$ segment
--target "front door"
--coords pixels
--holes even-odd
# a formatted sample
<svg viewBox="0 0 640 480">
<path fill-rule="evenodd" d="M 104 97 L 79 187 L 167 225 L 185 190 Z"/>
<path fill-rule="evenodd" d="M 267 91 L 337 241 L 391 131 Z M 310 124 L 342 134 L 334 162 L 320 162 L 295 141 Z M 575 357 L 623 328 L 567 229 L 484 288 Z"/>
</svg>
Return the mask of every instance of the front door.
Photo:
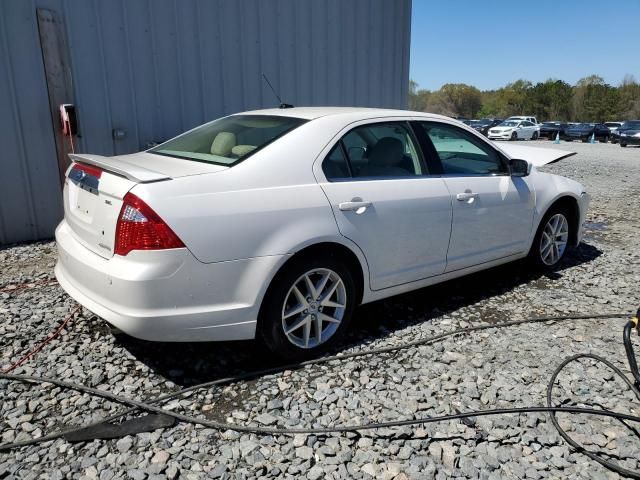
<svg viewBox="0 0 640 480">
<path fill-rule="evenodd" d="M 457 126 L 436 122 L 420 122 L 427 140 L 431 142 L 430 151 L 440 161 L 442 177 L 452 197 L 453 213 L 451 239 L 448 251 L 446 271 L 453 271 L 524 252 L 528 246 L 532 228 L 535 199 L 527 178 L 510 176 L 506 159 L 486 141 Z"/>
<path fill-rule="evenodd" d="M 451 228 L 451 199 L 443 178 L 430 176 L 408 124 L 404 122 L 365 124 L 348 132 L 332 149 L 323 162 L 322 168 L 326 181 L 319 181 L 331 204 L 341 234 L 356 243 L 365 255 L 369 268 L 371 289 L 378 290 L 444 273 L 446 263 L 446 256 Z"/>
</svg>

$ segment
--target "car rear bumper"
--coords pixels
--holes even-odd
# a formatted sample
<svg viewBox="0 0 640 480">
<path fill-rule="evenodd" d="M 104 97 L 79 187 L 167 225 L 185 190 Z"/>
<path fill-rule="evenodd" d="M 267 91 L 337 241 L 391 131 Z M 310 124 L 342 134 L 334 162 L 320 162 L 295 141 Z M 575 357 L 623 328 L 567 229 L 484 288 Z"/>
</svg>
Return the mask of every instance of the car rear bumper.
<svg viewBox="0 0 640 480">
<path fill-rule="evenodd" d="M 129 335 L 150 341 L 200 341 L 241 340 L 254 338 L 260 304 L 270 278 L 285 260 L 287 256 L 272 256 L 207 264 L 200 262 L 185 248 L 154 251 L 135 251 L 124 257 L 116 255 L 110 259 L 101 258 L 77 241 L 64 219 L 56 230 L 58 260 L 55 270 L 56 278 L 67 293 L 86 308 Z"/>
</svg>

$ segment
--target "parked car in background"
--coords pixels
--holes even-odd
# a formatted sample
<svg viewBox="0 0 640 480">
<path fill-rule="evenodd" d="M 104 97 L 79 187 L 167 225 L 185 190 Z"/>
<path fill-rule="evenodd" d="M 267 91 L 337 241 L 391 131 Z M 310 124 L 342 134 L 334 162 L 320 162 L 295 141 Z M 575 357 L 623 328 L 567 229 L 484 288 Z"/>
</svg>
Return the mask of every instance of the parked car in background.
<svg viewBox="0 0 640 480">
<path fill-rule="evenodd" d="M 538 137 L 538 126 L 529 121 L 523 120 L 506 120 L 498 125 L 489 129 L 488 138 L 494 140 L 520 140 L 525 139 L 536 140 Z"/>
<path fill-rule="evenodd" d="M 215 120 L 141 153 L 111 157 L 89 154 L 73 154 L 63 190 L 64 218 L 55 232 L 59 257 L 54 271 L 61 287 L 85 307 L 129 335 L 146 340 L 176 342 L 258 339 L 278 356 L 292 358 L 315 356 L 333 345 L 344 333 L 357 306 L 523 258 L 542 269 L 556 268 L 570 247 L 580 244 L 589 198 L 582 184 L 535 168 L 573 155 L 570 151 L 495 144 L 460 122 L 438 115 L 406 111 L 356 108 L 318 107 L 275 109 L 247 112 Z"/>
<path fill-rule="evenodd" d="M 579 124 L 571 125 L 566 130 L 563 138 L 567 141 L 580 140 L 585 143 L 588 142 L 592 135 L 594 135 L 595 140 L 604 143 L 610 138 L 610 131 L 604 124 L 580 123 Z"/>
<path fill-rule="evenodd" d="M 624 123 L 622 122 L 604 122 L 604 124 L 610 131 L 610 136 L 609 140 L 613 143 L 617 143 L 618 139 L 618 133 L 617 135 L 618 128 Z"/>
<path fill-rule="evenodd" d="M 488 136 L 489 129 L 502 123 L 504 121 L 501 119 L 481 119 L 473 122 L 469 125 L 477 131 L 481 133 L 485 136 Z"/>
<path fill-rule="evenodd" d="M 558 133 L 562 138 L 564 135 L 566 130 L 569 126 L 567 123 L 555 121 L 551 121 L 547 122 L 543 122 L 540 127 L 539 138 L 547 138 L 550 140 L 555 140 Z"/>
<path fill-rule="evenodd" d="M 625 121 L 622 125 L 618 130 L 619 139 L 621 147 L 625 147 L 628 145 L 640 145 L 640 120 L 633 120 L 629 121 Z"/>
</svg>

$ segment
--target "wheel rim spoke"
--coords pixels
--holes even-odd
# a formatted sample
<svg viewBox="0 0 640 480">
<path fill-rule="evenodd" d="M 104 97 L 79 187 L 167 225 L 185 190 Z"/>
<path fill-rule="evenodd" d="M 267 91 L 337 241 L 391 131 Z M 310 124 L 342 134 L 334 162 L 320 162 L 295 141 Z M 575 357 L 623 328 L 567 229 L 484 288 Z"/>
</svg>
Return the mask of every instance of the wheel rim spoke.
<svg viewBox="0 0 640 480">
<path fill-rule="evenodd" d="M 333 301 L 329 299 L 325 299 L 321 301 L 321 306 L 325 307 L 334 308 L 344 308 L 345 304 L 340 303 Z"/>
<path fill-rule="evenodd" d="M 308 348 L 311 329 L 311 323 L 312 322 L 308 321 L 304 324 L 304 342 L 305 348 Z"/>
<path fill-rule="evenodd" d="M 314 320 L 315 332 L 315 337 L 319 344 L 320 343 L 322 342 L 322 334 L 323 330 L 322 325 L 322 320 L 321 315 L 317 315 L 315 321 Z"/>
<path fill-rule="evenodd" d="M 283 318 L 288 318 L 295 315 L 302 313 L 308 306 L 303 304 L 299 304 L 299 305 L 291 309 L 284 313 Z"/>
<path fill-rule="evenodd" d="M 308 306 L 308 303 L 305 297 L 295 285 L 294 285 L 292 289 L 292 292 L 295 296 L 299 303 L 303 305 Z"/>
<path fill-rule="evenodd" d="M 310 317 L 306 316 L 297 322 L 287 330 L 285 332 L 287 335 L 293 332 L 303 326 L 309 323 L 309 318 Z"/>
<path fill-rule="evenodd" d="M 321 313 L 320 315 L 319 313 L 319 318 L 320 318 L 324 321 L 331 323 L 339 323 L 342 321 L 326 314 Z"/>
<path fill-rule="evenodd" d="M 305 283 L 307 287 L 309 295 L 314 299 L 317 297 L 317 294 L 315 286 L 309 275 L 305 275 L 304 278 Z"/>
<path fill-rule="evenodd" d="M 322 278 L 318 286 L 316 298 L 320 296 L 324 290 L 330 278 L 330 274 L 326 273 Z"/>
</svg>

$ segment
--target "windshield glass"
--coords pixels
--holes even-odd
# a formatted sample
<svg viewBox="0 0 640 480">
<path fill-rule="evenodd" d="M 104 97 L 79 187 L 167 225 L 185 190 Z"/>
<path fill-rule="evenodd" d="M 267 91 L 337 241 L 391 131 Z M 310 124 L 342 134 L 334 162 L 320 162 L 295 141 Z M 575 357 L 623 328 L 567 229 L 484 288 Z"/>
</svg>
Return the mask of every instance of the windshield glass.
<svg viewBox="0 0 640 480">
<path fill-rule="evenodd" d="M 229 166 L 245 159 L 268 144 L 307 121 L 302 119 L 280 116 L 252 115 L 237 115 L 219 119 L 196 128 L 149 150 L 152 153 L 190 160 Z"/>
<path fill-rule="evenodd" d="M 568 126 L 571 129 L 580 129 L 591 128 L 591 125 L 589 124 L 576 124 Z"/>
<path fill-rule="evenodd" d="M 605 124 L 604 125 L 611 128 L 615 128 L 620 126 L 621 124 L 617 122 L 605 122 Z"/>
<path fill-rule="evenodd" d="M 553 127 L 558 126 L 561 124 L 558 122 L 545 122 L 541 125 L 545 126 L 549 126 Z"/>
<path fill-rule="evenodd" d="M 508 120 L 503 122 L 498 126 L 514 127 L 519 126 L 517 125 L 521 122 L 517 121 L 510 121 Z"/>
<path fill-rule="evenodd" d="M 640 121 L 627 121 L 623 123 L 623 125 L 619 128 L 624 129 L 640 129 Z"/>
</svg>

